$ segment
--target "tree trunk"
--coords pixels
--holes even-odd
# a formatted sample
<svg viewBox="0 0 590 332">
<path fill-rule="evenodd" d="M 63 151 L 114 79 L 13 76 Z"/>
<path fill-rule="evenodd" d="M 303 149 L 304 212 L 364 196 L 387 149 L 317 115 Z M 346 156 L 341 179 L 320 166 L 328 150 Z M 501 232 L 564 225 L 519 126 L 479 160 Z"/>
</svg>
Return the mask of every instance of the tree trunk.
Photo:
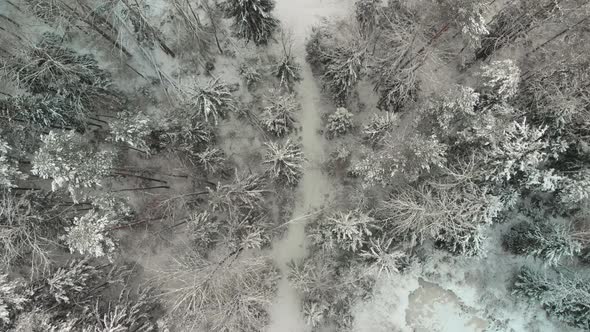
<svg viewBox="0 0 590 332">
<path fill-rule="evenodd" d="M 421 48 L 413 57 L 409 59 L 400 67 L 401 69 L 405 68 L 414 60 L 420 55 L 439 38 L 449 29 L 449 25 L 447 22 L 428 42 L 428 43 Z"/>
<path fill-rule="evenodd" d="M 112 191 L 110 191 L 114 193 L 116 192 L 120 192 L 139 191 L 144 190 L 163 189 L 170 189 L 170 187 L 168 186 L 154 186 L 150 187 L 132 188 L 121 189 Z"/>
<path fill-rule="evenodd" d="M 127 66 L 129 68 L 135 73 L 147 81 L 150 82 L 147 78 L 133 67 L 129 64 L 126 62 L 125 61 L 125 66 Z"/>
<path fill-rule="evenodd" d="M 137 0 L 134 0 L 137 6 L 137 10 L 135 12 L 141 20 L 144 26 L 147 27 L 150 32 L 165 53 L 175 59 L 176 55 L 166 44 L 160 37 L 158 31 L 154 28 L 151 25 L 139 11 L 140 6 Z M 123 4 L 127 7 L 129 11 L 135 11 L 129 4 L 128 0 L 122 0 Z"/>
<path fill-rule="evenodd" d="M 166 218 L 154 218 L 152 219 L 147 219 L 132 223 L 116 226 L 112 228 L 105 230 L 105 232 L 109 232 L 122 229 L 136 226 L 142 224 L 147 223 L 153 221 L 162 220 Z"/>
<path fill-rule="evenodd" d="M 93 117 L 88 117 L 89 119 L 99 122 L 103 123 L 108 125 L 109 123 L 107 121 L 101 120 L 97 118 Z"/>
<path fill-rule="evenodd" d="M 530 52 L 525 55 L 528 56 L 534 53 L 540 49 L 544 48 L 545 46 L 561 36 L 567 33 L 571 30 L 590 18 L 590 16 L 586 16 L 575 24 L 571 26 L 564 29 L 540 45 L 536 47 Z"/>
<path fill-rule="evenodd" d="M 113 175 L 119 176 L 130 177 L 134 177 L 140 179 L 145 180 L 167 184 L 167 181 L 157 179 L 143 176 L 139 175 L 132 174 L 119 172 L 113 172 Z"/>
<path fill-rule="evenodd" d="M 19 6 L 16 5 L 12 2 L 8 0 L 6 0 L 6 3 L 10 4 L 12 6 L 22 13 L 22 11 Z"/>
<path fill-rule="evenodd" d="M 19 36 L 12 32 L 5 29 L 1 27 L 0 26 L 0 30 L 1 30 L 12 36 L 18 40 L 22 42 L 23 39 Z"/>
<path fill-rule="evenodd" d="M 213 16 L 212 11 L 207 1 L 205 1 L 204 4 L 205 7 L 211 23 L 213 30 L 214 36 L 218 50 L 219 50 L 220 54 L 224 54 L 223 49 L 222 49 L 218 38 L 217 31 L 217 26 L 215 22 L 215 18 Z M 194 12 L 191 7 L 189 2 L 189 6 L 194 15 Z M 188 2 L 188 0 L 187 0 L 187 4 Z"/>
<path fill-rule="evenodd" d="M 104 38 L 107 40 L 129 57 L 132 57 L 132 55 L 125 47 L 115 40 L 101 29 L 97 26 L 84 15 L 82 15 L 72 7 L 66 4 L 62 0 L 61 4 L 71 13 L 72 17 L 76 18 L 85 23 Z M 94 14 L 93 17 L 97 17 Z"/>
<path fill-rule="evenodd" d="M 0 18 L 2 18 L 11 23 L 17 27 L 20 28 L 20 24 L 17 23 L 17 22 L 3 14 L 0 13 Z"/>
</svg>

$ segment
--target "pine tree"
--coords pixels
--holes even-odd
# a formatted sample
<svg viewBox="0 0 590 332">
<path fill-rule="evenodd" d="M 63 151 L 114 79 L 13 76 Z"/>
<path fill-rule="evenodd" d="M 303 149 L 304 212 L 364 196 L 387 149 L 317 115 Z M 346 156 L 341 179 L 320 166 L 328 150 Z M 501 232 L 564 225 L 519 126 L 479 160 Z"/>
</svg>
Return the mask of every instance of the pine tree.
<svg viewBox="0 0 590 332">
<path fill-rule="evenodd" d="M 277 62 L 272 65 L 272 73 L 279 81 L 279 86 L 283 88 L 283 87 L 290 91 L 294 83 L 299 81 L 302 79 L 301 74 L 301 67 L 299 63 L 297 63 L 292 53 L 292 46 L 293 42 L 290 35 L 284 32 L 281 32 L 282 55 Z"/>
<path fill-rule="evenodd" d="M 476 107 L 480 99 L 480 94 L 476 92 L 471 87 L 457 85 L 445 91 L 442 97 L 429 99 L 422 107 L 421 112 L 422 118 L 427 121 L 433 120 L 435 125 L 435 133 L 450 140 L 456 140 L 461 138 L 453 137 L 465 130 L 474 127 L 476 123 L 481 122 L 481 115 L 477 114 Z"/>
<path fill-rule="evenodd" d="M 310 236 L 313 240 L 314 245 L 326 248 L 337 248 L 357 253 L 360 252 L 369 241 L 374 232 L 378 229 L 375 219 L 358 210 L 352 210 L 347 212 L 338 212 L 324 219 L 315 221 L 309 228 Z"/>
<path fill-rule="evenodd" d="M 504 136 L 497 142 L 493 142 L 492 148 L 488 153 L 488 166 L 492 172 L 486 178 L 498 183 L 507 182 L 513 180 L 517 180 L 521 177 L 531 174 L 547 160 L 549 156 L 548 151 L 549 143 L 544 138 L 546 128 L 537 128 L 531 127 L 524 118 L 522 123 L 514 122 L 504 131 Z"/>
<path fill-rule="evenodd" d="M 113 214 L 100 214 L 95 211 L 90 211 L 83 216 L 74 218 L 72 227 L 66 227 L 67 234 L 63 237 L 71 252 L 77 252 L 83 255 L 87 255 L 93 257 L 110 257 L 115 250 L 117 244 L 109 233 L 110 229 L 121 222 L 113 218 Z"/>
<path fill-rule="evenodd" d="M 147 138 L 151 133 L 154 126 L 150 118 L 143 114 L 139 113 L 133 114 L 129 112 L 120 112 L 116 120 L 109 122 L 110 135 L 109 139 L 114 142 L 121 142 L 126 144 L 133 148 L 146 152 L 149 152 L 149 148 L 147 144 Z"/>
<path fill-rule="evenodd" d="M 0 194 L 0 268 L 7 269 L 21 262 L 25 262 L 30 268 L 30 272 L 33 276 L 46 271 L 52 262 L 51 253 L 55 246 L 55 239 L 63 232 L 63 228 L 67 223 L 68 211 L 62 211 L 57 205 L 56 199 L 53 195 L 36 191 L 21 193 L 2 190 Z"/>
<path fill-rule="evenodd" d="M 508 100 L 516 95 L 520 81 L 520 69 L 516 66 L 512 60 L 503 60 L 501 61 L 494 61 L 489 65 L 483 66 L 481 75 L 483 80 L 483 87 L 485 91 L 498 100 Z"/>
<path fill-rule="evenodd" d="M 85 121 L 84 114 L 79 113 L 77 107 L 69 100 L 58 94 L 52 94 L 48 94 L 22 95 L 8 98 L 0 101 L 0 111 L 2 115 L 13 121 L 23 122 L 37 130 L 43 128 L 60 128 L 65 129 L 69 128 L 81 131 L 85 125 Z"/>
<path fill-rule="evenodd" d="M 194 165 L 199 167 L 204 170 L 206 174 L 214 175 L 223 173 L 226 169 L 227 163 L 226 165 L 227 159 L 225 154 L 222 149 L 209 147 L 204 150 L 204 151 L 192 154 L 190 158 Z"/>
<path fill-rule="evenodd" d="M 0 327 L 9 327 L 13 322 L 14 317 L 16 316 L 18 311 L 23 310 L 25 306 L 30 300 L 26 295 L 22 282 L 16 281 L 9 281 L 7 275 L 3 274 L 0 274 Z"/>
<path fill-rule="evenodd" d="M 396 123 L 397 118 L 387 111 L 386 114 L 381 116 L 379 115 L 374 115 L 369 123 L 364 126 L 362 132 L 364 139 L 369 142 L 372 147 L 377 148 L 383 146 L 383 141 L 389 132 L 389 131 L 393 129 Z"/>
<path fill-rule="evenodd" d="M 303 164 L 305 161 L 300 145 L 289 139 L 283 143 L 278 143 L 272 142 L 266 143 L 266 156 L 263 163 L 268 166 L 268 172 L 272 178 L 279 182 L 283 182 L 289 185 L 296 185 L 303 174 Z"/>
<path fill-rule="evenodd" d="M 479 47 L 481 43 L 481 37 L 489 34 L 483 14 L 485 13 L 486 7 L 486 3 L 476 0 L 443 0 L 442 2 L 443 10 L 448 11 L 447 15 L 452 19 L 461 31 L 463 35 L 467 40 L 468 44 L 475 47 Z"/>
<path fill-rule="evenodd" d="M 257 45 L 266 45 L 272 37 L 272 35 L 279 26 L 279 21 L 273 17 L 271 13 L 275 6 L 274 0 L 226 0 L 224 5 L 225 9 L 226 18 L 232 18 L 234 22 L 232 26 L 236 35 L 240 38 L 252 41 Z"/>
<path fill-rule="evenodd" d="M 517 275 L 513 288 L 513 294 L 529 298 L 538 301 L 549 314 L 568 324 L 585 330 L 590 329 L 590 281 L 586 275 L 565 270 L 556 271 L 553 275 L 543 271 L 534 270 L 528 267 L 523 267 Z"/>
<path fill-rule="evenodd" d="M 89 143 L 86 137 L 80 135 L 72 131 L 51 131 L 49 134 L 42 137 L 43 146 L 33 156 L 31 173 L 45 179 L 52 179 L 52 191 L 62 187 L 66 187 L 75 199 L 77 190 L 101 185 L 104 178 L 110 174 L 114 164 L 114 153 L 110 151 L 106 150 L 95 151 Z"/>
<path fill-rule="evenodd" d="M 279 276 L 278 271 L 267 258 L 253 255 L 244 259 L 236 259 L 239 253 L 231 253 L 222 261 L 213 263 L 192 250 L 185 250 L 182 254 L 171 260 L 171 264 L 165 268 L 154 282 L 163 287 L 162 296 L 171 310 L 170 314 L 174 317 L 183 317 L 172 322 L 171 329 L 178 330 L 192 329 L 196 326 L 206 326 L 209 331 L 262 331 L 269 322 L 270 318 L 269 311 L 276 293 Z"/>
<path fill-rule="evenodd" d="M 206 86 L 202 87 L 198 86 L 186 92 L 183 97 L 184 106 L 188 108 L 193 113 L 192 116 L 206 121 L 211 121 L 218 125 L 219 120 L 225 118 L 229 112 L 236 111 L 236 102 L 231 93 L 229 86 L 218 78 L 210 81 Z"/>
<path fill-rule="evenodd" d="M 321 75 L 323 86 L 331 95 L 338 106 L 345 106 L 349 97 L 364 73 L 365 61 L 367 57 L 367 51 L 365 46 L 362 42 L 355 40 L 350 41 L 348 33 L 354 35 L 359 33 L 339 21 L 334 28 L 326 23 L 314 28 L 312 35 L 306 45 L 307 59 L 318 71 Z M 334 31 L 338 28 L 342 29 L 339 31 Z"/>
<path fill-rule="evenodd" d="M 289 93 L 283 94 L 275 90 L 271 90 L 269 96 L 265 99 L 268 105 L 264 108 L 260 118 L 263 126 L 267 131 L 278 137 L 282 137 L 287 135 L 294 129 L 296 112 L 299 111 L 301 107 L 294 95 Z"/>
<path fill-rule="evenodd" d="M 339 107 L 334 113 L 329 115 L 327 121 L 326 129 L 328 137 L 332 138 L 343 135 L 352 129 L 353 125 L 353 114 L 343 107 Z"/>
<path fill-rule="evenodd" d="M 25 176 L 19 171 L 17 163 L 11 160 L 10 156 L 11 148 L 8 143 L 2 140 L 2 137 L 0 137 L 0 189 L 8 189 L 12 188 L 16 186 L 15 180 L 24 178 Z"/>
<path fill-rule="evenodd" d="M 360 29 L 364 36 L 368 36 L 373 32 L 376 27 L 379 7 L 382 6 L 382 0 L 359 0 L 355 2 L 355 16 L 360 28 Z"/>
<path fill-rule="evenodd" d="M 510 232 L 504 235 L 503 241 L 503 245 L 514 254 L 529 255 L 542 260 L 547 264 L 552 265 L 558 265 L 563 258 L 571 258 L 581 252 L 581 244 L 573 238 L 572 230 L 570 225 L 563 224 L 555 220 L 551 221 L 536 221 L 530 222 L 524 221 L 512 227 Z"/>
<path fill-rule="evenodd" d="M 20 56 L 8 59 L 1 68 L 21 87 L 34 94 L 46 95 L 55 103 L 56 98 L 62 108 L 68 109 L 68 113 L 75 113 L 75 116 L 69 116 L 79 119 L 94 111 L 120 110 L 126 101 L 113 87 L 110 75 L 99 67 L 95 58 L 90 54 L 80 55 L 63 45 L 61 36 L 49 33 L 45 33 L 37 44 L 22 50 Z M 63 102 L 58 100 L 63 97 Z"/>
<path fill-rule="evenodd" d="M 265 185 L 264 176 L 260 174 L 238 174 L 237 169 L 233 182 L 224 184 L 220 183 L 213 188 L 208 187 L 209 195 L 208 206 L 211 212 L 224 212 L 230 215 L 245 215 L 255 211 L 260 211 L 264 209 L 265 196 L 269 191 Z"/>
<path fill-rule="evenodd" d="M 376 212 L 376 218 L 387 224 L 389 234 L 402 237 L 413 242 L 421 243 L 427 239 L 432 239 L 441 247 L 454 253 L 470 256 L 482 254 L 485 226 L 493 223 L 498 214 L 503 208 L 503 203 L 474 183 L 457 181 L 461 177 L 452 177 L 439 179 L 440 182 L 425 184 L 415 188 L 410 187 L 402 188 L 392 194 L 390 199 L 380 204 Z"/>
</svg>

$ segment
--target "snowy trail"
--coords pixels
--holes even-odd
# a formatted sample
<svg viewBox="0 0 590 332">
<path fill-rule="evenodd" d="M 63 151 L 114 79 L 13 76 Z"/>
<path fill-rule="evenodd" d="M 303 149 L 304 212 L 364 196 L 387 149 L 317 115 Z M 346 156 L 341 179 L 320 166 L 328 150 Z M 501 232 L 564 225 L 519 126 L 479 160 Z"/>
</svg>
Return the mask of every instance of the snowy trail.
<svg viewBox="0 0 590 332">
<path fill-rule="evenodd" d="M 333 0 L 329 1 L 315 0 L 278 0 L 274 13 L 281 21 L 284 28 L 292 32 L 294 43 L 293 51 L 298 61 L 302 66 L 302 82 L 296 86 L 297 95 L 302 106 L 299 122 L 302 127 L 301 135 L 304 155 L 309 160 L 298 188 L 298 197 L 292 217 L 297 218 L 308 214 L 323 203 L 325 196 L 330 193 L 330 187 L 328 179 L 319 169 L 319 165 L 324 156 L 324 149 L 325 139 L 317 133 L 321 126 L 321 110 L 331 106 L 322 103 L 320 86 L 313 76 L 310 67 L 305 61 L 305 38 L 311 33 L 311 28 L 322 17 L 341 15 L 348 13 L 348 4 L 353 2 L 349 0 Z M 278 295 L 271 310 L 271 324 L 268 331 L 273 332 L 301 332 L 309 330 L 304 321 L 300 309 L 300 300 L 297 293 L 290 285 L 286 278 L 287 268 L 286 264 L 292 260 L 298 260 L 306 256 L 304 226 L 303 222 L 290 224 L 286 237 L 273 245 L 273 256 L 281 269 L 283 277 L 279 284 Z"/>
</svg>

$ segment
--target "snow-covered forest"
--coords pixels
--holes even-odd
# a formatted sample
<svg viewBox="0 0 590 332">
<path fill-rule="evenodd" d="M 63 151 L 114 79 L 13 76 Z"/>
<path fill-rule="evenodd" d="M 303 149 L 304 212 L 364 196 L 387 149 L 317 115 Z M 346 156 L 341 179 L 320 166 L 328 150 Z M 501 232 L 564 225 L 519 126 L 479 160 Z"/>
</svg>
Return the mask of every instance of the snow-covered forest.
<svg viewBox="0 0 590 332">
<path fill-rule="evenodd" d="M 0 332 L 134 332 L 335 331 L 339 332 L 590 331 L 590 2 L 586 0 L 0 0 Z"/>
</svg>

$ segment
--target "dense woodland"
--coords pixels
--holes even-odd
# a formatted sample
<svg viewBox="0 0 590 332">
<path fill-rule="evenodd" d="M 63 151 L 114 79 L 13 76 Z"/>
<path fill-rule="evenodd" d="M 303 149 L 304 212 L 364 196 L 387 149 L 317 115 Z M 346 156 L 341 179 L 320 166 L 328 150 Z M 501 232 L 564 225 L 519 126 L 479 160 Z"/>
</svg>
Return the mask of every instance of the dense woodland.
<svg viewBox="0 0 590 332">
<path fill-rule="evenodd" d="M 590 4 L 584 0 L 357 0 L 349 18 L 326 18 L 312 30 L 305 43 L 305 59 L 295 56 L 293 36 L 274 15 L 274 0 L 2 0 L 0 12 L 0 331 L 265 331 L 281 277 L 286 277 L 301 297 L 301 313 L 312 330 L 354 331 L 354 308 L 371 298 L 377 281 L 410 273 L 429 260 L 429 249 L 466 260 L 485 261 L 489 253 L 499 251 L 518 262 L 505 286 L 507 300 L 542 308 L 550 319 L 580 330 L 590 330 L 590 70 Z M 302 80 L 302 61 L 308 62 L 331 108 L 321 110 L 327 154 L 321 166 L 339 193 L 302 219 L 292 215 L 299 183 L 310 165 L 301 145 L 297 86 Z M 305 222 L 308 256 L 302 260 L 293 260 L 284 272 L 268 253 L 293 222 Z M 487 331 L 508 331 L 502 320 L 489 314 Z M 148 264 L 142 252 L 164 252 L 161 265 Z"/>
</svg>

